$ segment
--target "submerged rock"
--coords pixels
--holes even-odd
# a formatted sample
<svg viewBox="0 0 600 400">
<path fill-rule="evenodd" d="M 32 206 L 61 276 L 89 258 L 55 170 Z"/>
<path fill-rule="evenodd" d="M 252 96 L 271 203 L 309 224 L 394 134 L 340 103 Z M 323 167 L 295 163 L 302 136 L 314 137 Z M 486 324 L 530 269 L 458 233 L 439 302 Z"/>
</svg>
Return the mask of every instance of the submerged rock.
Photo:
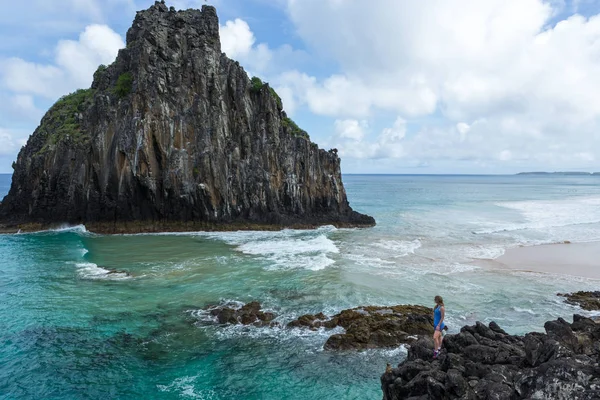
<svg viewBox="0 0 600 400">
<path fill-rule="evenodd" d="M 289 323 L 287 327 L 307 327 L 313 329 L 322 327 L 329 328 L 341 327 L 345 328 L 345 333 L 332 335 L 325 344 L 324 348 L 330 350 L 357 350 L 373 348 L 394 347 L 417 340 L 417 335 L 433 335 L 433 310 L 427 307 L 412 305 L 398 305 L 396 306 L 382 307 L 370 306 L 344 310 L 330 318 L 321 313 L 316 315 L 304 315 Z"/>
<path fill-rule="evenodd" d="M 458 334 L 446 336 L 441 354 L 437 359 L 433 360 L 433 343 L 430 337 L 421 338 L 409 348 L 407 360 L 392 369 L 388 368 L 381 378 L 383 400 L 414 399 L 600 399 L 600 325 L 587 318 L 575 314 L 571 324 L 561 318 L 545 323 L 546 334 L 534 332 L 521 336 L 508 335 L 492 322 L 488 327 L 478 322 L 472 326 L 464 326 Z"/>
<path fill-rule="evenodd" d="M 353 211 L 348 202 L 343 184 L 337 150 L 322 151 L 286 114 L 280 98 L 270 86 L 256 78 L 250 79 L 241 66 L 221 52 L 218 18 L 214 7 L 204 5 L 201 10 L 175 11 L 159 1 L 149 9 L 139 12 L 127 34 L 127 44 L 112 65 L 98 67 L 91 87 L 63 97 L 52 106 L 19 154 L 15 164 L 10 191 L 0 205 L 0 231 L 37 230 L 61 223 L 84 224 L 89 230 L 108 233 L 152 231 L 232 229 L 271 229 L 285 226 L 306 227 L 328 224 L 339 226 L 374 226 L 374 218 Z"/>
<path fill-rule="evenodd" d="M 221 324 L 237 324 L 261 326 L 272 326 L 276 323 L 271 322 L 277 317 L 273 313 L 261 311 L 261 304 L 255 301 L 246 304 L 239 308 L 233 308 L 225 306 L 210 306 L 206 308 L 212 316 L 216 317 L 217 321 Z"/>
<path fill-rule="evenodd" d="M 565 294 L 558 294 L 558 295 L 566 298 L 566 302 L 570 304 L 580 306 L 582 309 L 591 311 L 600 310 L 600 291 L 580 291 L 575 293 Z"/>
</svg>

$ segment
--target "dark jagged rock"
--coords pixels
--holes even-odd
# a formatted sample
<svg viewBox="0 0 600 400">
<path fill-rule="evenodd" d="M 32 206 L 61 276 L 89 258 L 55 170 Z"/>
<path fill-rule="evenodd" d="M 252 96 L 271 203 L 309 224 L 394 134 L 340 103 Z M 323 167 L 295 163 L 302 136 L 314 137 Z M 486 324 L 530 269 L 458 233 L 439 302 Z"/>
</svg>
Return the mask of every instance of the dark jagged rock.
<svg viewBox="0 0 600 400">
<path fill-rule="evenodd" d="M 479 322 L 472 326 L 464 326 L 458 334 L 446 336 L 441 354 L 435 361 L 432 357 L 433 343 L 431 337 L 422 337 L 409 348 L 407 360 L 392 369 L 386 368 L 386 372 L 380 377 L 384 400 L 415 399 L 575 399 L 589 400 L 600 398 L 600 325 L 592 320 L 575 314 L 571 324 L 560 318 L 545 324 L 546 334 L 532 332 L 523 336 L 508 335 L 493 322 L 487 327 Z"/>
<path fill-rule="evenodd" d="M 237 324 L 261 326 L 271 326 L 275 317 L 274 313 L 261 311 L 261 307 L 260 303 L 254 301 L 246 304 L 238 309 L 224 306 L 210 306 L 206 308 L 212 316 L 216 317 L 217 321 L 221 324 Z"/>
<path fill-rule="evenodd" d="M 582 309 L 592 311 L 596 310 L 600 310 L 600 291 L 580 291 L 575 293 L 565 294 L 558 294 L 558 295 L 566 298 L 566 302 L 570 304 L 580 306 Z"/>
<path fill-rule="evenodd" d="M 329 319 L 321 313 L 316 315 L 304 315 L 289 323 L 287 327 L 307 327 L 314 329 L 322 327 L 329 328 L 341 327 L 345 328 L 345 333 L 332 335 L 325 344 L 324 348 L 330 350 L 356 350 L 372 348 L 394 347 L 404 343 L 410 343 L 416 340 L 418 335 L 433 335 L 433 326 L 432 309 L 424 306 L 406 305 L 396 305 L 398 306 L 382 307 L 369 306 L 345 310 Z"/>
<path fill-rule="evenodd" d="M 312 227 L 325 224 L 340 226 L 373 226 L 374 218 L 354 212 L 348 203 L 341 177 L 340 160 L 335 150 L 320 150 L 283 110 L 280 98 L 268 84 L 250 80 L 241 66 L 221 52 L 218 20 L 215 8 L 203 5 L 202 10 L 174 11 L 161 1 L 138 14 L 127 34 L 127 48 L 120 50 L 114 64 L 98 67 L 90 89 L 78 91 L 59 100 L 47 113 L 17 157 L 10 191 L 0 206 L 1 230 L 39 229 L 59 223 L 85 224 L 90 230 L 108 232 L 208 229 L 261 229 L 284 227 Z"/>
</svg>

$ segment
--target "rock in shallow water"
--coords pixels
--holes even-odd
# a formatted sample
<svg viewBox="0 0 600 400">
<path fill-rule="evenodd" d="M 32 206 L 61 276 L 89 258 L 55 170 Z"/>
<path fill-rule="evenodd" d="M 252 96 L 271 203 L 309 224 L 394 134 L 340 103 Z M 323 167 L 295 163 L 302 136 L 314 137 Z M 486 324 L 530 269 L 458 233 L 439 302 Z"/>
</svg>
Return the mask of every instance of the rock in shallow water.
<svg viewBox="0 0 600 400">
<path fill-rule="evenodd" d="M 288 327 L 330 328 L 341 327 L 345 328 L 345 333 L 332 335 L 325 344 L 324 348 L 330 350 L 357 350 L 373 348 L 394 347 L 406 343 L 410 343 L 416 340 L 418 335 L 433 335 L 433 328 L 432 309 L 424 306 L 408 305 L 398 305 L 385 307 L 368 306 L 345 310 L 329 319 L 321 313 L 316 315 L 304 315 L 288 324 Z"/>
<path fill-rule="evenodd" d="M 423 337 L 410 347 L 406 361 L 381 376 L 381 384 L 384 400 L 417 399 L 575 399 L 589 400 L 600 399 L 600 325 L 588 318 L 575 315 L 571 324 L 561 319 L 545 323 L 546 334 L 532 332 L 524 336 L 507 335 L 494 322 L 487 326 L 480 323 L 462 328 L 459 334 L 445 336 L 443 351 L 437 360 L 433 359 L 433 344 L 431 338 Z"/>
<path fill-rule="evenodd" d="M 581 291 L 568 294 L 563 294 L 559 293 L 558 295 L 566 298 L 566 302 L 570 304 L 580 306 L 582 309 L 592 311 L 596 310 L 600 310 L 600 291 Z"/>
<path fill-rule="evenodd" d="M 238 309 L 222 306 L 210 306 L 206 308 L 217 320 L 221 324 L 236 324 L 262 326 L 272 326 L 275 318 L 275 314 L 261 311 L 261 305 L 257 302 L 250 302 Z"/>
</svg>

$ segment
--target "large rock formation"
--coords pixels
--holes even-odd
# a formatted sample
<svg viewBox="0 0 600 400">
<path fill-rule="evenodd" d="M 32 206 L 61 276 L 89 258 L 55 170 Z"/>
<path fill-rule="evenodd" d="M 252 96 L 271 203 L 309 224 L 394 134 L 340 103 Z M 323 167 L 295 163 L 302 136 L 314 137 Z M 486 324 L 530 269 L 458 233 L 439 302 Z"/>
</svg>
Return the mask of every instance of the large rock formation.
<svg viewBox="0 0 600 400">
<path fill-rule="evenodd" d="M 256 78 L 251 81 L 241 66 L 221 52 L 218 19 L 214 7 L 203 6 L 201 10 L 176 11 L 157 1 L 154 6 L 138 13 L 127 35 L 127 48 L 121 49 L 114 64 L 98 68 L 91 88 L 63 97 L 51 108 L 18 156 L 10 192 L 0 206 L 0 221 L 8 227 L 23 224 L 84 223 L 91 229 L 106 231 L 207 228 L 254 226 L 312 226 L 326 224 L 341 226 L 372 226 L 375 222 L 371 217 L 357 213 L 350 208 L 341 179 L 340 162 L 336 150 L 321 151 L 283 111 L 281 100 L 271 88 Z"/>
<path fill-rule="evenodd" d="M 383 400 L 416 399 L 583 399 L 600 399 L 600 325 L 591 319 L 575 315 L 571 324 L 562 319 L 545 323 L 546 334 L 534 332 L 521 337 L 509 335 L 493 322 L 486 326 L 480 323 L 462 328 L 459 334 L 445 336 L 442 354 L 435 361 L 432 357 L 433 341 L 425 336 L 410 347 L 407 360 L 393 369 L 388 368 L 381 378 Z"/>
</svg>

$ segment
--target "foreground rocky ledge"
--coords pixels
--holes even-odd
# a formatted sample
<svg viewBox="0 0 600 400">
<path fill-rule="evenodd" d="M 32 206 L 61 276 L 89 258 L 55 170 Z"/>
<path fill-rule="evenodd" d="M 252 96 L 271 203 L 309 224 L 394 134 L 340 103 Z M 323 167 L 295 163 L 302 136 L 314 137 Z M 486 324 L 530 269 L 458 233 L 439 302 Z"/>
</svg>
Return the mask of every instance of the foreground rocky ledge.
<svg viewBox="0 0 600 400">
<path fill-rule="evenodd" d="M 384 400 L 416 399 L 600 399 L 600 324 L 579 315 L 574 315 L 572 325 L 561 318 L 545 323 L 546 334 L 534 332 L 521 336 L 509 335 L 493 322 L 486 326 L 478 322 L 475 326 L 464 326 L 458 334 L 445 336 L 442 354 L 435 361 L 432 357 L 433 342 L 431 338 L 423 337 L 410 346 L 407 359 L 396 368 L 390 368 L 380 377 Z"/>
</svg>

